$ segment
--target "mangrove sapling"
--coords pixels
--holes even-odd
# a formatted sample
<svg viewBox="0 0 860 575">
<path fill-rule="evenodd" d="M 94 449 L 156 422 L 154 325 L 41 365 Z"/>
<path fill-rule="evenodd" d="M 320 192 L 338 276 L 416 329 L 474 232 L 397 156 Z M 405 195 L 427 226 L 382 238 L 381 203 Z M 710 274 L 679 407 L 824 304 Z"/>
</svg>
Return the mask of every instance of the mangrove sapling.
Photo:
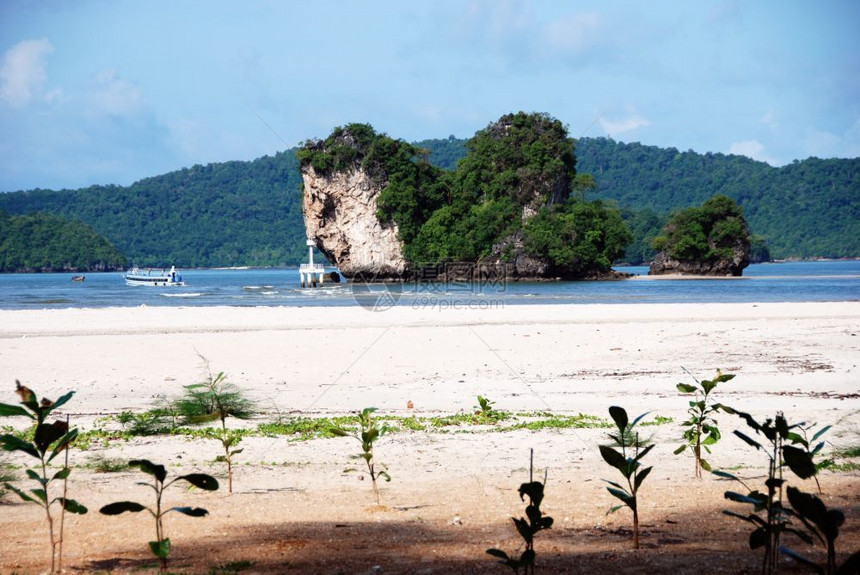
<svg viewBox="0 0 860 575">
<path fill-rule="evenodd" d="M 818 430 L 815 430 L 816 424 L 799 423 L 796 427 L 800 433 L 790 432 L 788 437 L 791 442 L 796 445 L 801 445 L 812 460 L 819 454 L 825 445 L 825 441 L 820 441 L 813 448 L 812 446 L 819 438 L 831 428 L 830 424 Z M 820 483 L 818 479 L 818 474 L 820 470 L 832 466 L 835 462 L 831 459 L 814 463 L 815 471 L 813 475 L 819 495 L 822 492 Z M 813 435 L 809 439 L 809 433 L 814 431 Z"/>
<path fill-rule="evenodd" d="M 374 456 L 374 444 L 376 440 L 386 433 L 390 428 L 386 425 L 378 426 L 372 416 L 376 408 L 370 407 L 362 410 L 357 416 L 359 427 L 356 432 L 351 433 L 338 426 L 331 427 L 329 431 L 333 435 L 341 437 L 349 436 L 354 437 L 362 444 L 362 452 L 358 456 L 366 462 L 366 473 L 370 477 L 375 498 L 376 504 L 380 505 L 380 497 L 377 480 L 380 476 L 390 483 L 391 479 L 384 464 L 376 462 Z M 348 468 L 345 472 L 360 471 L 353 468 Z"/>
<path fill-rule="evenodd" d="M 751 488 L 735 475 L 720 471 L 712 472 L 717 476 L 736 481 L 746 488 L 747 495 L 727 490 L 724 494 L 725 498 L 733 501 L 753 505 L 753 511 L 746 516 L 724 509 L 724 514 L 746 521 L 755 527 L 749 537 L 750 549 L 764 548 L 761 575 L 769 575 L 776 570 L 780 535 L 784 532 L 791 532 L 802 538 L 807 536 L 791 526 L 792 511 L 783 505 L 784 468 L 787 467 L 802 480 L 812 477 L 816 471 L 810 452 L 785 443 L 795 441 L 795 425 L 789 425 L 782 413 L 777 413 L 774 419 L 768 418 L 763 425 L 746 413 L 735 411 L 737 415 L 746 421 L 747 425 L 767 440 L 761 443 L 738 430 L 733 432 L 747 444 L 765 453 L 768 459 L 768 470 L 764 492 Z"/>
<path fill-rule="evenodd" d="M 25 416 L 34 421 L 35 425 L 32 440 L 26 441 L 11 434 L 0 435 L 0 443 L 5 451 L 20 451 L 33 457 L 39 461 L 36 469 L 26 469 L 26 475 L 38 484 L 37 488 L 31 489 L 27 493 L 8 483 L 4 484 L 6 488 L 15 493 L 24 501 L 36 504 L 45 511 L 51 549 L 51 573 L 59 572 L 62 568 L 63 523 L 65 511 L 77 514 L 87 513 L 87 508 L 73 500 L 67 498 L 67 479 L 71 471 L 68 465 L 68 449 L 78 435 L 78 430 L 69 428 L 68 419 L 46 423 L 47 417 L 55 410 L 69 401 L 75 392 L 68 392 L 53 402 L 44 398 L 39 402 L 35 393 L 16 380 L 16 392 L 21 399 L 19 406 L 0 403 L 0 416 Z M 61 453 L 65 453 L 63 468 L 51 474 L 48 466 Z M 51 483 L 58 480 L 63 482 L 62 495 L 51 499 L 50 492 Z M 55 517 L 52 512 L 53 503 L 58 503 L 60 507 L 60 515 L 58 529 L 55 535 Z"/>
<path fill-rule="evenodd" d="M 711 466 L 702 456 L 702 448 L 710 455 L 710 446 L 714 445 L 721 437 L 714 414 L 719 411 L 732 412 L 731 408 L 718 403 L 709 403 L 709 394 L 718 384 L 726 382 L 734 378 L 734 374 L 724 374 L 718 369 L 713 380 L 704 380 L 700 382 L 693 377 L 696 385 L 678 383 L 676 387 L 681 394 L 695 394 L 694 399 L 690 401 L 688 411 L 690 418 L 681 424 L 686 428 L 683 435 L 686 442 L 675 450 L 674 454 L 680 454 L 688 448 L 693 452 L 695 469 L 694 473 L 696 478 L 702 478 L 702 470 L 711 471 Z"/>
<path fill-rule="evenodd" d="M 534 573 L 536 554 L 534 550 L 534 537 L 539 531 L 551 528 L 553 521 L 552 517 L 544 516 L 540 508 L 543 499 L 547 475 L 545 470 L 543 483 L 533 480 L 533 451 L 531 449 L 529 478 L 529 482 L 520 485 L 518 492 L 522 501 L 528 496 L 529 500 L 526 510 L 526 518 L 511 518 L 518 532 L 525 544 L 525 549 L 519 558 L 511 557 L 504 551 L 494 548 L 489 549 L 485 552 L 498 558 L 500 563 L 509 567 L 517 574 L 522 567 L 526 575 Z"/>
<path fill-rule="evenodd" d="M 841 575 L 851 573 L 860 573 L 860 551 L 856 552 L 845 561 L 841 567 L 837 567 L 836 558 L 835 541 L 839 534 L 839 530 L 845 520 L 845 516 L 843 512 L 837 509 L 828 509 L 821 499 L 814 495 L 805 493 L 790 485 L 785 492 L 794 514 L 806 527 L 811 537 L 802 539 L 809 543 L 816 540 L 826 547 L 826 559 L 823 567 L 806 557 L 783 546 L 779 547 L 780 552 L 811 568 L 816 572 L 822 575 Z"/>
<path fill-rule="evenodd" d="M 626 411 L 618 406 L 612 406 L 608 410 L 618 430 L 618 434 L 609 434 L 616 447 L 620 447 L 620 452 L 612 446 L 599 445 L 600 452 L 604 460 L 611 466 L 617 469 L 624 477 L 627 484 L 626 488 L 617 482 L 605 480 L 610 486 L 606 488 L 612 495 L 622 501 L 623 505 L 614 506 L 606 513 L 612 513 L 626 505 L 633 512 L 633 524 L 634 548 L 639 550 L 639 531 L 638 492 L 642 483 L 651 471 L 653 467 L 641 468 L 640 460 L 655 446 L 651 444 L 644 447 L 634 429 L 636 425 L 646 414 L 641 414 L 630 423 Z M 633 457 L 628 456 L 629 450 L 633 450 Z"/>
<path fill-rule="evenodd" d="M 169 486 L 178 481 L 185 481 L 196 487 L 209 491 L 217 490 L 219 486 L 216 479 L 206 474 L 189 474 L 176 477 L 170 481 L 166 482 L 167 473 L 165 467 L 143 459 L 129 461 L 128 466 L 137 467 L 143 472 L 153 477 L 153 484 L 140 482 L 138 484 L 152 488 L 155 494 L 155 509 L 130 501 L 122 501 L 109 504 L 100 509 L 100 513 L 107 515 L 118 515 L 124 512 L 134 512 L 147 511 L 155 518 L 156 540 L 148 542 L 151 551 L 159 560 L 159 572 L 163 574 L 167 572 L 167 562 L 170 549 L 170 539 L 165 536 L 163 522 L 163 516 L 170 512 L 175 511 L 193 517 L 203 517 L 209 513 L 206 509 L 195 507 L 171 507 L 167 509 L 162 509 L 162 501 L 164 492 Z"/>
<path fill-rule="evenodd" d="M 201 356 L 205 367 L 205 378 L 203 382 L 185 386 L 185 395 L 174 403 L 177 411 L 191 423 L 203 423 L 219 419 L 221 426 L 219 441 L 221 442 L 224 453 L 216 458 L 216 462 L 227 463 L 228 492 L 232 494 L 232 469 L 233 457 L 244 450 L 235 448 L 242 439 L 241 435 L 227 429 L 226 420 L 229 415 L 238 419 L 248 419 L 256 412 L 254 402 L 244 396 L 243 392 L 233 384 L 226 381 L 226 376 L 223 371 L 214 376 L 210 369 L 208 361 Z"/>
</svg>

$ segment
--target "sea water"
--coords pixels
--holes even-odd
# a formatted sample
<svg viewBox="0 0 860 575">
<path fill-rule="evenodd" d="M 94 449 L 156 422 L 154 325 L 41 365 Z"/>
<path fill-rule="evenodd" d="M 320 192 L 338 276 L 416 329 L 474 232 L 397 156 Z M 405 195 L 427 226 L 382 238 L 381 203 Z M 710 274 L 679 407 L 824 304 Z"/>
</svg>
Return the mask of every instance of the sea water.
<svg viewBox="0 0 860 575">
<path fill-rule="evenodd" d="M 72 273 L 40 274 L 0 274 L 0 309 L 33 309 L 150 306 L 362 306 L 378 309 L 393 305 L 419 307 L 431 306 L 483 308 L 537 304 L 701 303 L 860 301 L 860 260 L 754 264 L 745 269 L 743 278 L 647 279 L 643 277 L 614 281 L 543 282 L 442 282 L 391 284 L 326 283 L 319 287 L 301 289 L 297 269 L 230 269 L 180 270 L 186 286 L 170 287 L 126 286 L 122 273 L 88 273 L 84 282 L 71 282 Z M 617 270 L 642 276 L 647 275 L 647 267 L 618 267 Z"/>
</svg>

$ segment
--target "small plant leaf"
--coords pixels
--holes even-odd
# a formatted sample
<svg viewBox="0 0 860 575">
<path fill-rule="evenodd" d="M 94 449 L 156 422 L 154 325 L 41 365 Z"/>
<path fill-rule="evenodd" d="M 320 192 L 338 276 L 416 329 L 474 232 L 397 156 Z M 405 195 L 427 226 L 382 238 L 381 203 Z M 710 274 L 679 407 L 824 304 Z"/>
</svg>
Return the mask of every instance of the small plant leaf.
<svg viewBox="0 0 860 575">
<path fill-rule="evenodd" d="M 101 514 L 108 515 L 118 515 L 124 512 L 131 512 L 136 513 L 147 509 L 146 507 L 138 503 L 129 501 L 120 501 L 103 506 L 99 511 Z"/>
<path fill-rule="evenodd" d="M 486 553 L 506 561 L 510 560 L 508 555 L 504 551 L 494 548 L 486 549 Z"/>
<path fill-rule="evenodd" d="M 35 417 L 28 411 L 24 408 L 20 406 L 0 403 L 0 416 L 25 416 L 31 418 Z"/>
<path fill-rule="evenodd" d="M 329 433 L 337 437 L 345 437 L 349 435 L 344 429 L 337 427 L 332 427 L 328 429 Z"/>
<path fill-rule="evenodd" d="M 601 445 L 599 448 L 601 455 L 606 462 L 613 467 L 625 473 L 627 466 L 627 460 L 621 453 L 611 447 Z"/>
<path fill-rule="evenodd" d="M 687 449 L 688 445 L 686 444 L 684 444 L 677 448 L 673 453 L 675 455 L 677 455 L 683 452 L 683 451 Z"/>
<path fill-rule="evenodd" d="M 21 403 L 23 404 L 34 413 L 39 413 L 40 409 L 36 394 L 30 389 L 20 384 L 20 382 L 16 379 L 16 392 L 21 399 Z"/>
<path fill-rule="evenodd" d="M 152 552 L 156 557 L 161 558 L 165 558 L 169 555 L 170 549 L 170 542 L 169 538 L 166 538 L 161 541 L 153 541 L 149 542 L 149 546 Z"/>
<path fill-rule="evenodd" d="M 65 467 L 58 471 L 52 478 L 52 480 L 64 480 L 68 478 L 71 472 L 71 468 Z"/>
<path fill-rule="evenodd" d="M 650 414 L 650 412 L 645 412 L 636 417 L 630 424 L 630 428 L 634 427 L 638 422 L 646 416 Z"/>
<path fill-rule="evenodd" d="M 203 517 L 209 514 L 206 509 L 194 507 L 189 507 L 172 507 L 167 511 L 175 511 L 188 516 L 195 517 Z"/>
<path fill-rule="evenodd" d="M 70 429 L 56 442 L 55 446 L 47 460 L 48 462 L 52 461 L 55 457 L 68 448 L 70 444 L 74 442 L 78 435 L 78 429 Z M 63 427 L 67 428 L 65 422 L 55 422 L 55 424 L 60 423 Z"/>
<path fill-rule="evenodd" d="M 166 469 L 163 465 L 155 464 L 148 460 L 142 459 L 138 460 L 130 460 L 128 465 L 131 467 L 139 467 L 143 472 L 154 476 L 159 482 L 163 482 L 167 476 Z"/>
<path fill-rule="evenodd" d="M 45 416 L 52 411 L 60 407 L 69 401 L 75 393 L 75 391 L 70 391 L 59 398 L 51 404 L 49 410 L 44 412 Z"/>
<path fill-rule="evenodd" d="M 25 473 L 29 479 L 39 482 L 44 488 L 49 480 L 44 479 L 35 471 L 31 469 L 26 469 Z"/>
<path fill-rule="evenodd" d="M 723 494 L 725 498 L 736 502 L 752 504 L 757 506 L 766 503 L 761 498 L 755 497 L 751 495 L 744 495 L 731 491 L 727 491 Z"/>
<path fill-rule="evenodd" d="M 713 470 L 711 473 L 721 478 L 730 480 L 741 481 L 738 477 L 730 473 L 724 471 L 718 470 Z"/>
<path fill-rule="evenodd" d="M 678 383 L 676 387 L 681 393 L 695 393 L 698 389 L 694 386 L 689 384 Z"/>
<path fill-rule="evenodd" d="M 812 442 L 816 441 L 819 437 L 825 433 L 832 427 L 831 425 L 827 425 L 818 431 L 812 436 L 811 440 Z"/>
<path fill-rule="evenodd" d="M 814 545 L 815 543 L 812 537 L 808 533 L 792 528 L 788 527 L 783 530 L 783 532 L 792 534 L 796 536 L 805 542 L 810 545 Z M 807 527 L 809 526 L 807 522 Z"/>
<path fill-rule="evenodd" d="M 784 445 L 782 451 L 785 462 L 792 471 L 800 478 L 805 479 L 812 477 L 816 474 L 816 468 L 811 456 L 805 451 L 789 445 Z"/>
<path fill-rule="evenodd" d="M 8 483 L 4 483 L 4 487 L 15 493 L 23 500 L 27 502 L 38 503 L 38 502 L 23 491 Z"/>
<path fill-rule="evenodd" d="M 533 540 L 533 534 L 530 526 L 528 522 L 524 519 L 512 518 L 518 532 L 527 544 L 530 544 Z"/>
<path fill-rule="evenodd" d="M 763 449 L 761 445 L 756 441 L 751 438 L 745 434 L 737 430 L 734 430 L 734 434 L 751 446 L 759 450 Z"/>
<path fill-rule="evenodd" d="M 786 494 L 793 509 L 803 517 L 813 522 L 821 531 L 826 533 L 831 530 L 838 534 L 838 529 L 839 525 L 829 525 L 831 523 L 827 508 L 823 502 L 817 496 L 805 493 L 792 486 L 788 486 Z M 833 518 L 838 521 L 838 517 Z M 844 521 L 844 514 L 842 518 Z"/>
<path fill-rule="evenodd" d="M 617 489 L 612 487 L 607 487 L 607 490 L 614 496 L 620 500 L 632 509 L 634 506 L 634 498 L 628 493 L 624 490 Z"/>
<path fill-rule="evenodd" d="M 767 533 L 767 529 L 764 527 L 760 527 L 751 532 L 749 539 L 749 546 L 751 550 L 753 550 L 766 545 L 768 537 Z"/>
<path fill-rule="evenodd" d="M 61 498 L 56 499 L 65 510 L 70 513 L 77 514 L 85 514 L 88 512 L 88 508 L 74 500 Z"/>
<path fill-rule="evenodd" d="M 533 505 L 529 505 L 526 509 L 526 515 L 529 520 L 532 524 L 539 525 L 542 515 L 539 509 Z"/>
<path fill-rule="evenodd" d="M 535 551 L 532 549 L 526 549 L 522 554 L 519 561 L 519 567 L 525 567 L 530 566 L 534 564 L 536 555 Z"/>
<path fill-rule="evenodd" d="M 638 490 L 638 489 L 641 484 L 651 471 L 653 467 L 647 467 L 638 472 L 635 478 L 634 485 L 634 490 Z"/>
<path fill-rule="evenodd" d="M 617 406 L 610 406 L 609 411 L 610 415 L 618 428 L 623 432 L 627 427 L 629 420 L 626 410 L 624 408 Z"/>
<path fill-rule="evenodd" d="M 740 519 L 756 525 L 766 526 L 766 521 L 758 516 L 754 514 L 747 515 L 743 515 L 733 512 L 729 510 L 723 510 L 722 513 L 726 515 Z"/>
<path fill-rule="evenodd" d="M 552 517 L 543 517 L 540 521 L 540 526 L 544 529 L 549 529 L 553 525 L 554 521 Z"/>
<path fill-rule="evenodd" d="M 735 411 L 735 414 L 744 419 L 748 426 L 759 432 L 763 431 L 762 427 L 750 414 L 738 411 Z M 738 434 L 737 430 L 735 433 Z"/>
<path fill-rule="evenodd" d="M 644 457 L 646 455 L 654 448 L 656 444 L 651 444 L 638 453 L 635 458 L 634 461 L 638 461 Z"/>
<path fill-rule="evenodd" d="M 543 499 L 544 495 L 544 487 L 542 483 L 538 482 L 522 483 L 518 491 L 522 501 L 524 501 L 524 496 L 528 496 L 531 502 L 535 505 L 539 506 Z"/>
<path fill-rule="evenodd" d="M 700 461 L 700 466 L 706 471 L 711 472 L 712 470 L 711 466 L 710 465 L 705 459 L 701 458 L 700 457 L 699 463 Z"/>
<path fill-rule="evenodd" d="M 194 474 L 190 474 L 179 476 L 176 480 L 184 480 L 199 488 L 209 491 L 217 490 L 219 487 L 218 481 L 210 475 L 196 473 Z"/>
<path fill-rule="evenodd" d="M 5 434 L 0 437 L 0 443 L 5 451 L 22 451 L 36 458 L 40 458 L 40 454 L 31 443 L 30 443 L 10 434 Z"/>
</svg>

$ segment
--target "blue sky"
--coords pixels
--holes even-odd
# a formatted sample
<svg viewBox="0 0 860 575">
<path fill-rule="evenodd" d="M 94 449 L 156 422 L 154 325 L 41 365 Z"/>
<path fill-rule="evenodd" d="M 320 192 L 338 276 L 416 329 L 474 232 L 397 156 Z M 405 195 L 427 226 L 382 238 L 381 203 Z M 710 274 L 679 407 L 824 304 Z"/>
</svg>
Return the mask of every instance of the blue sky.
<svg viewBox="0 0 860 575">
<path fill-rule="evenodd" d="M 699 152 L 739 153 L 779 166 L 806 157 L 860 157 L 860 3 L 854 0 L 668 1 L 437 0 L 420 2 L 397 0 L 343 0 L 226 2 L 211 0 L 136 1 L 2 0 L 0 14 L 0 191 L 36 188 L 72 188 L 96 184 L 124 184 L 186 166 L 270 155 L 349 122 L 369 122 L 378 130 L 409 141 L 453 135 L 467 138 L 508 111 L 544 111 L 566 123 L 572 137 L 598 136 Z"/>
</svg>

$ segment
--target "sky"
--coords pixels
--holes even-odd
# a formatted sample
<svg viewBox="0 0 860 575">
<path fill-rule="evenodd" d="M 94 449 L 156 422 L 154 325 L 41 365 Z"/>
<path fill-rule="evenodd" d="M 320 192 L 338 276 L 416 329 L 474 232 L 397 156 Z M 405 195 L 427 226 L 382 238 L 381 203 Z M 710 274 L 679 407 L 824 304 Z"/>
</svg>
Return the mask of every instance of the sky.
<svg viewBox="0 0 860 575">
<path fill-rule="evenodd" d="M 196 164 L 259 158 L 329 135 L 334 127 L 353 122 L 370 123 L 377 131 L 408 141 L 454 136 L 466 139 L 506 113 L 543 111 L 565 123 L 571 137 L 601 137 L 705 153 L 741 154 L 777 166 L 811 157 L 859 157 L 860 149 L 860 2 L 853 0 L 666 1 L 572 0 L 313 0 L 244 0 L 0 0 L 0 190 L 77 188 L 97 184 L 125 184 Z"/>
</svg>

